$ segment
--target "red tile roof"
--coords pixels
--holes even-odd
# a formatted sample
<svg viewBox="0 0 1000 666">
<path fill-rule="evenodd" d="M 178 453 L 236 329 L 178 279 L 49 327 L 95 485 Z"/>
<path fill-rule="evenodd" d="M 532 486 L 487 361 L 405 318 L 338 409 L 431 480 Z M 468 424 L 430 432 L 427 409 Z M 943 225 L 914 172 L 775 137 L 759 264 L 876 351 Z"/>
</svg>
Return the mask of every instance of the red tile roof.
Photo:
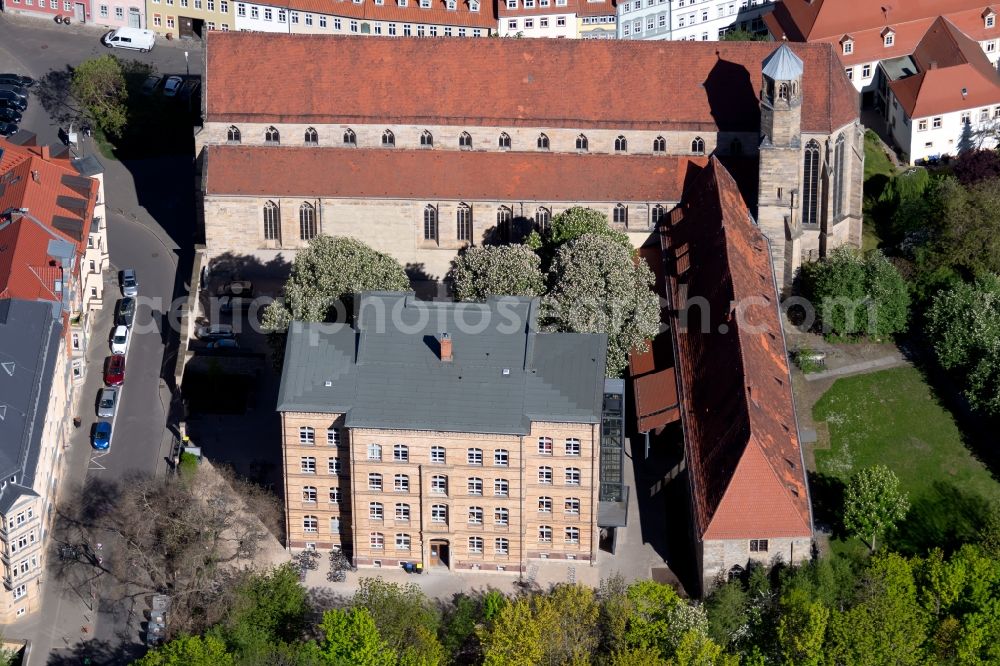
<svg viewBox="0 0 1000 666">
<path fill-rule="evenodd" d="M 858 2 L 849 0 L 783 0 L 763 19 L 773 37 L 778 40 L 784 37 L 795 42 L 827 43 L 839 45 L 845 35 L 854 40 L 852 54 L 844 54 L 838 45 L 836 52 L 846 67 L 910 54 L 937 17 L 944 16 L 954 23 L 958 28 L 977 41 L 1000 37 L 1000 21 L 992 28 L 985 28 L 983 3 L 966 0 L 911 0 L 894 7 L 885 15 L 881 9 L 887 5 L 876 2 Z M 882 33 L 887 27 L 891 27 L 895 33 L 892 46 L 885 47 Z"/>
<path fill-rule="evenodd" d="M 207 147 L 207 195 L 229 195 L 470 200 L 526 200 L 556 202 L 679 201 L 686 182 L 707 162 L 703 157 L 520 152 L 491 152 L 440 150 L 362 149 L 220 145 Z"/>
<path fill-rule="evenodd" d="M 299 11 L 364 20 L 420 24 L 460 26 L 496 30 L 497 26 L 497 16 L 494 7 L 494 0 L 483 0 L 477 12 L 470 11 L 467 0 L 458 0 L 455 10 L 448 10 L 444 0 L 433 0 L 431 8 L 423 8 L 419 6 L 419 0 L 408 0 L 407 7 L 399 7 L 395 0 L 386 0 L 384 5 L 376 5 L 373 0 L 364 0 L 358 4 L 351 0 L 287 0 L 289 9 Z"/>
<path fill-rule="evenodd" d="M 61 156 L 53 156 L 47 146 L 19 146 L 0 138 L 0 221 L 5 235 L 0 243 L 0 283 L 3 287 L 2 297 L 41 298 L 53 300 L 50 259 L 47 254 L 48 241 L 55 238 L 73 243 L 77 248 L 78 256 L 84 254 L 99 187 L 97 180 L 81 176 L 72 165 L 66 152 Z M 27 210 L 28 217 L 15 221 L 18 210 Z M 79 266 L 70 266 L 68 270 L 78 274 Z"/>
<path fill-rule="evenodd" d="M 616 14 L 617 0 L 601 0 L 597 1 L 581 0 L 578 4 L 577 17 L 594 16 L 610 16 Z M 613 29 L 613 25 L 608 27 Z"/>
<path fill-rule="evenodd" d="M 208 122 L 284 122 L 555 127 L 708 131 L 758 131 L 761 63 L 776 47 L 770 43 L 528 39 L 448 40 L 281 34 L 212 31 L 207 38 L 206 110 Z M 804 62 L 805 73 L 802 130 L 808 132 L 830 132 L 857 119 L 857 95 L 829 45 L 794 45 L 793 49 Z M 254 62 L 254 75 L 247 77 L 246 62 Z"/>
<path fill-rule="evenodd" d="M 690 299 L 703 298 L 707 301 L 708 330 L 700 331 L 700 306 L 692 312 L 689 325 L 683 328 L 677 310 L 673 310 L 672 329 L 676 336 L 686 454 L 692 489 L 696 531 L 703 540 L 811 536 L 811 514 L 792 397 L 789 372 L 768 243 L 751 218 L 734 180 L 717 159 L 712 158 L 661 230 L 672 308 L 682 308 Z M 689 268 L 678 276 L 678 255 L 689 255 Z"/>
<path fill-rule="evenodd" d="M 944 18 L 939 18 L 933 23 L 915 49 L 912 56 L 919 68 L 919 73 L 890 83 L 890 88 L 910 118 L 921 118 L 980 107 L 989 107 L 1000 103 L 1000 77 L 978 45 Z"/>
</svg>

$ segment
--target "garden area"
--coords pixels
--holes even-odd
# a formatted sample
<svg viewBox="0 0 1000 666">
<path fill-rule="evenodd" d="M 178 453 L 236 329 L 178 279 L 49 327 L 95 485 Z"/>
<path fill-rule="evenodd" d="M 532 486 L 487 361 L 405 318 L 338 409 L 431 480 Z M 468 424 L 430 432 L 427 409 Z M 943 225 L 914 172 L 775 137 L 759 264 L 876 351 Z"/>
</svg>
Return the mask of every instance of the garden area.
<svg viewBox="0 0 1000 666">
<path fill-rule="evenodd" d="M 909 495 L 910 511 L 890 540 L 892 545 L 903 552 L 918 553 L 936 546 L 953 547 L 970 540 L 981 530 L 991 502 L 1000 501 L 1000 486 L 986 465 L 970 452 L 969 444 L 952 414 L 941 401 L 920 370 L 907 366 L 837 380 L 813 407 L 813 419 L 827 424 L 828 436 L 822 438 L 815 452 L 817 475 L 813 485 L 818 519 L 832 528 L 835 537 L 844 537 L 838 518 L 843 502 L 843 487 L 854 474 L 877 464 L 885 465 L 898 477 L 900 490 Z M 833 548 L 853 548 L 843 540 Z"/>
</svg>

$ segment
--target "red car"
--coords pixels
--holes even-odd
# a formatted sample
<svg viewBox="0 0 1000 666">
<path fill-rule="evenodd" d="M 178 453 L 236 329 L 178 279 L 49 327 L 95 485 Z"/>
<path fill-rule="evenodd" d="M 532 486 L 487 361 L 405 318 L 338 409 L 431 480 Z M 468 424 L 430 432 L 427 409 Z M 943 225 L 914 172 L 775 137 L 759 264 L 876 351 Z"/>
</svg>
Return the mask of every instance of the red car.
<svg viewBox="0 0 1000 666">
<path fill-rule="evenodd" d="M 109 386 L 118 386 L 122 384 L 124 380 L 125 368 L 125 355 L 117 354 L 107 358 L 105 367 L 104 378 L 105 384 Z"/>
</svg>

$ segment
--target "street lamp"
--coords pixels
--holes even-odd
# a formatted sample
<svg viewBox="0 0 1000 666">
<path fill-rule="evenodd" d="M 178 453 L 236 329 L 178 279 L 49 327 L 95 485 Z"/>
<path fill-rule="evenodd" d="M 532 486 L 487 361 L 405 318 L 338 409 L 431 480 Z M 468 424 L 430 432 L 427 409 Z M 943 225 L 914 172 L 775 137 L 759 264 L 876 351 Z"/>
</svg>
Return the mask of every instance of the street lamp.
<svg viewBox="0 0 1000 666">
<path fill-rule="evenodd" d="M 188 77 L 190 76 L 189 59 L 189 52 L 185 50 L 184 54 L 186 67 L 186 72 Z"/>
</svg>

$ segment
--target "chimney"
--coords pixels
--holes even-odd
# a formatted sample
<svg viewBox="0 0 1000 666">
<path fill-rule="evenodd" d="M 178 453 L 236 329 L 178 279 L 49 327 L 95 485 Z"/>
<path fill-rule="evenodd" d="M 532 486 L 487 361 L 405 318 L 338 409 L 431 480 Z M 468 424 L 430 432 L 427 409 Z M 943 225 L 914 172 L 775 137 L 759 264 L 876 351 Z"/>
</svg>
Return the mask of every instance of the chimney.
<svg viewBox="0 0 1000 666">
<path fill-rule="evenodd" d="M 963 87 L 962 90 L 962 96 L 964 100 L 967 96 L 968 92 L 967 88 Z"/>
<path fill-rule="evenodd" d="M 40 178 L 39 171 L 37 170 L 32 170 L 31 173 L 32 178 L 35 183 L 40 183 Z"/>
<path fill-rule="evenodd" d="M 50 146 L 46 144 L 41 147 L 41 156 L 43 160 L 49 161 L 51 158 L 51 151 Z"/>
<path fill-rule="evenodd" d="M 453 362 L 453 354 L 452 341 L 449 333 L 446 332 L 441 334 L 440 343 L 440 357 L 442 362 Z"/>
</svg>

